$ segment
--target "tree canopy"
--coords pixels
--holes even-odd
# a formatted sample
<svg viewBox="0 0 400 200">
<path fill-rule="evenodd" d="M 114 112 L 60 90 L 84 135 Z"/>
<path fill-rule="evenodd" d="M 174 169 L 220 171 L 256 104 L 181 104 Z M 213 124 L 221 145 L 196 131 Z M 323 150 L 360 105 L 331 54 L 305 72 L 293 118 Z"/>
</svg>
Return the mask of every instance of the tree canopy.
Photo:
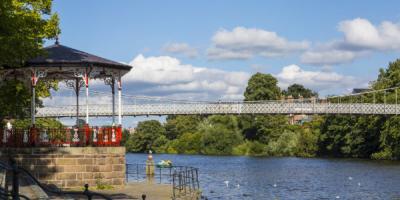
<svg viewBox="0 0 400 200">
<path fill-rule="evenodd" d="M 44 53 L 42 49 L 45 40 L 55 38 L 60 32 L 58 25 L 59 22 L 58 15 L 51 12 L 52 0 L 46 0 L 34 1 L 28 0 L 2 0 L 0 3 L 0 68 L 5 66 L 18 67 L 22 65 L 27 60 L 35 57 Z M 6 116 L 21 119 L 28 117 L 30 113 L 31 93 L 28 85 L 24 82 L 15 80 L 0 82 L 0 120 Z M 52 81 L 48 82 L 39 81 L 36 90 L 36 97 L 37 105 L 41 106 L 40 97 L 46 97 L 50 96 L 50 89 L 57 89 L 57 82 Z M 38 123 L 42 123 L 39 119 Z"/>
<path fill-rule="evenodd" d="M 299 84 L 293 84 L 286 88 L 288 89 L 283 91 L 283 95 L 287 96 L 291 95 L 294 99 L 298 99 L 301 95 L 304 98 L 310 98 L 314 96 L 317 96 L 317 93 L 312 91 L 312 90 L 305 88 L 303 85 Z"/>
<path fill-rule="evenodd" d="M 30 0 L 2 0 L 0 3 L 0 66 L 18 66 L 22 65 L 24 61 L 37 56 L 44 52 L 41 51 L 45 39 L 50 39 L 55 37 L 60 33 L 60 29 L 58 27 L 59 20 L 57 14 L 52 14 L 51 11 L 52 0 L 46 0 L 34 1 Z"/>
<path fill-rule="evenodd" d="M 246 101 L 250 101 L 271 100 L 276 100 L 280 99 L 281 93 L 280 89 L 277 85 L 278 81 L 276 78 L 269 74 L 255 73 L 249 80 L 244 95 Z"/>
</svg>

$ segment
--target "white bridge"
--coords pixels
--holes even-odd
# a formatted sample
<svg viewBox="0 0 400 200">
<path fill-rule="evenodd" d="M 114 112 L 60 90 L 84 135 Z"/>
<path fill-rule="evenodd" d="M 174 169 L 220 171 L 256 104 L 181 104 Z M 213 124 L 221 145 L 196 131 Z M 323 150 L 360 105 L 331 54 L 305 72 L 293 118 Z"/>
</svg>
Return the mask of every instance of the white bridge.
<svg viewBox="0 0 400 200">
<path fill-rule="evenodd" d="M 285 102 L 274 101 L 270 102 L 219 102 L 175 103 L 163 103 L 141 104 L 122 104 L 122 116 L 170 115 L 200 115 L 223 114 L 234 114 L 238 115 L 243 114 L 342 114 L 381 115 L 396 115 L 400 113 L 400 105 L 395 104 L 373 103 L 338 103 L 316 102 Z M 39 108 L 35 117 L 75 117 L 77 113 L 76 106 L 62 106 L 58 107 L 47 107 Z M 112 105 L 106 104 L 100 105 L 89 105 L 88 110 L 90 116 L 100 117 L 102 116 L 106 117 L 116 115 L 113 111 Z M 80 107 L 79 112 L 79 116 L 85 116 L 86 108 Z"/>
</svg>

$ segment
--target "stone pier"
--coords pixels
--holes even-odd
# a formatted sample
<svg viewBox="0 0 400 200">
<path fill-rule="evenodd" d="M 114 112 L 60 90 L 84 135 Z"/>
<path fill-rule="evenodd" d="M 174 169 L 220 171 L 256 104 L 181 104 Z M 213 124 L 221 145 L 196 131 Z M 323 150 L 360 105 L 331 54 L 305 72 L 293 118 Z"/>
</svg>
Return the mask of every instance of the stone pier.
<svg viewBox="0 0 400 200">
<path fill-rule="evenodd" d="M 125 147 L 57 147 L 59 148 L 50 147 L 48 148 L 0 148 L 0 160 L 8 159 L 10 156 L 16 159 L 18 165 L 28 170 L 42 183 L 50 185 L 54 185 L 60 188 L 71 188 L 82 187 L 87 183 L 90 187 L 94 187 L 99 184 L 103 185 L 116 186 L 116 187 L 125 185 Z"/>
</svg>

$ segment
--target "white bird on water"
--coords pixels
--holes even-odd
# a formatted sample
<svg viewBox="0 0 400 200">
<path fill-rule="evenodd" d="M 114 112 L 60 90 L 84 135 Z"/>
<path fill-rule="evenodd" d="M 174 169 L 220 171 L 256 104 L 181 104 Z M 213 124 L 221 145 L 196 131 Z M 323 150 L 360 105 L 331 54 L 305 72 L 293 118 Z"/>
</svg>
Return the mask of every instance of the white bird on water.
<svg viewBox="0 0 400 200">
<path fill-rule="evenodd" d="M 229 188 L 229 181 L 224 181 L 224 182 L 227 188 L 228 186 Z"/>
<path fill-rule="evenodd" d="M 237 184 L 236 187 L 239 188 L 240 188 L 240 184 Z"/>
<path fill-rule="evenodd" d="M 353 177 L 349 176 L 348 178 L 350 181 L 353 180 Z"/>
<path fill-rule="evenodd" d="M 277 184 L 273 184 L 273 187 L 277 187 Z"/>
</svg>

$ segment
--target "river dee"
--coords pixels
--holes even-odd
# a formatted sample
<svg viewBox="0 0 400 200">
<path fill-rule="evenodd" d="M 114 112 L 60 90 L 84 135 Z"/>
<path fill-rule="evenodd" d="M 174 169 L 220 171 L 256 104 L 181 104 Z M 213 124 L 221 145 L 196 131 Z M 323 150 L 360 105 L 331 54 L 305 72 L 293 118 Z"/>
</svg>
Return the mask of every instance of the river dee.
<svg viewBox="0 0 400 200">
<path fill-rule="evenodd" d="M 200 187 L 203 189 L 203 194 L 210 199 L 308 199 L 400 199 L 400 162 L 378 161 L 351 159 L 319 159 L 315 158 L 311 159 L 286 157 L 282 158 L 269 158 L 221 156 L 177 155 L 155 154 L 154 158 L 156 162 L 162 159 L 167 159 L 172 160 L 175 165 L 182 165 L 191 166 L 199 168 Z M 144 163 L 147 155 L 143 154 L 127 154 L 126 159 L 127 163 Z"/>
</svg>

